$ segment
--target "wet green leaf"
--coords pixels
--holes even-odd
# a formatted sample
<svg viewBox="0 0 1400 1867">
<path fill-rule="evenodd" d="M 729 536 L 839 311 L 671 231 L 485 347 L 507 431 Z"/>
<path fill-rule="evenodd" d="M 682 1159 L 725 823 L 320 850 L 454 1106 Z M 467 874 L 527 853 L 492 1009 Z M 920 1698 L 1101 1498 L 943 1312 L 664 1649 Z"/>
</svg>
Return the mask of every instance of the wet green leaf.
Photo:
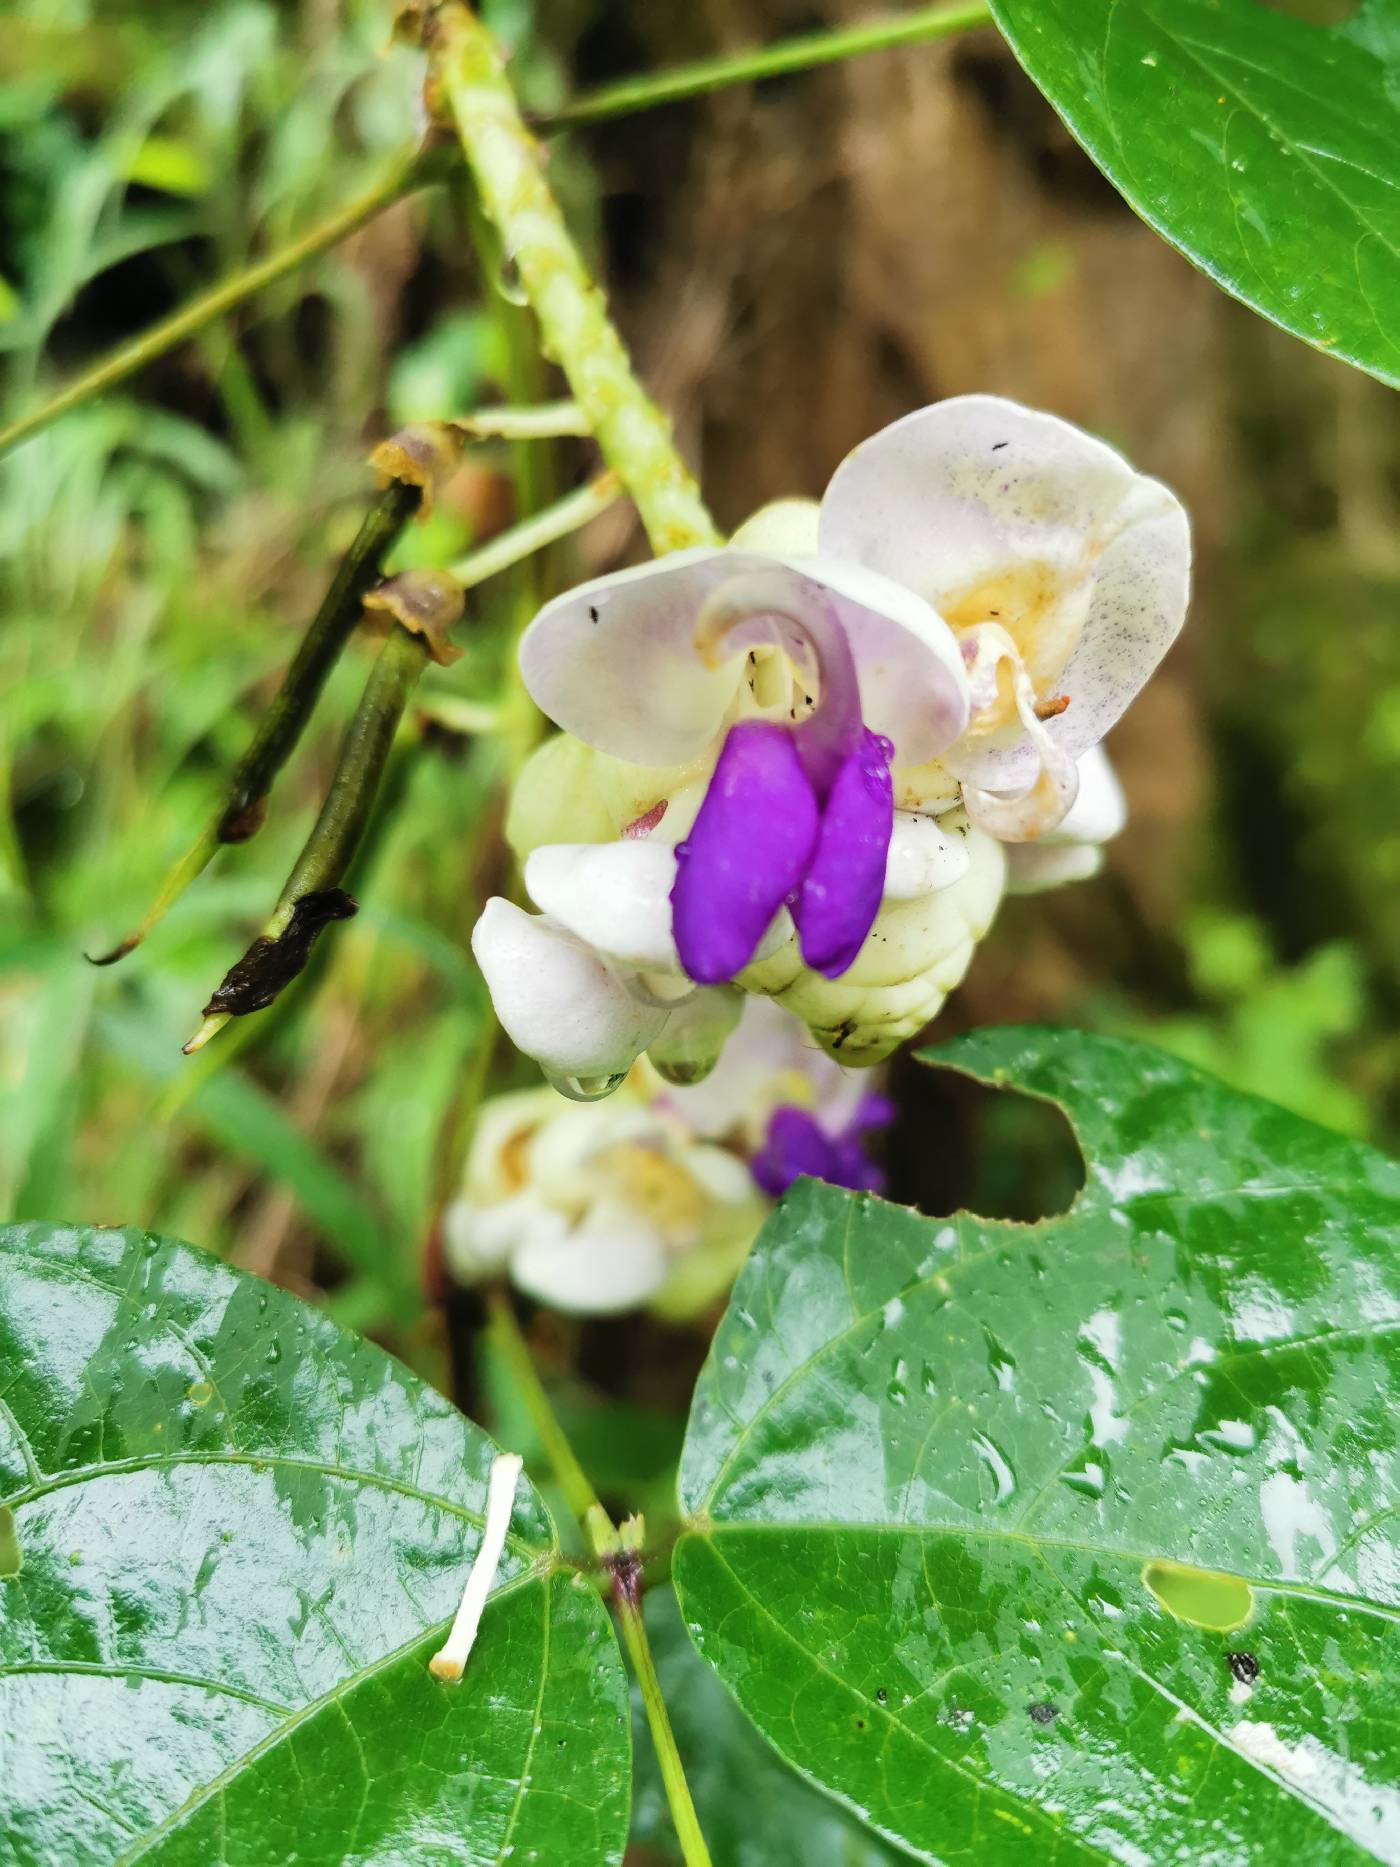
<svg viewBox="0 0 1400 1867">
<path fill-rule="evenodd" d="M 663 1590 L 646 1596 L 646 1623 L 662 1689 L 713 1867 L 780 1867 L 784 1863 L 800 1863 L 800 1867 L 891 1867 L 909 1857 L 881 1841 L 832 1799 L 817 1792 L 781 1761 L 697 1656 L 682 1627 L 673 1594 Z M 642 1850 L 648 1866 L 682 1860 L 636 1687 L 633 1700 L 635 1775 L 631 1845 Z"/>
<path fill-rule="evenodd" d="M 439 1684 L 426 1669 L 454 1611 L 478 1536 L 492 1445 L 445 1401 L 375 1347 L 346 1336 L 297 1300 L 188 1248 L 139 1233 L 32 1225 L 0 1230 L 0 1490 L 24 1550 L 24 1571 L 0 1587 L 0 1833 L 6 1862 L 257 1864 L 526 1859 L 588 1863 L 620 1860 L 628 1807 L 627 1687 L 605 1609 L 595 1594 L 538 1565 L 554 1548 L 553 1528 L 534 1491 L 522 1483 L 496 1589 L 461 1685 Z"/>
<path fill-rule="evenodd" d="M 1023 66 L 1097 164 L 1145 220 L 1228 291 L 1303 339 L 1392 383 L 1400 383 L 1400 11 L 1395 0 L 1367 0 L 1353 18 L 1338 26 L 1310 24 L 1252 0 L 991 0 L 992 11 Z"/>
<path fill-rule="evenodd" d="M 757 1725 L 788 1759 L 926 1859 L 1023 1862 L 1042 1849 L 1059 1861 L 1400 1859 L 1400 1584 L 1394 1515 L 1400 1351 L 1400 1171 L 1367 1148 L 1224 1086 L 1143 1045 L 1066 1032 L 1001 1029 L 958 1040 L 934 1059 L 1061 1104 L 1086 1154 L 1086 1186 L 1071 1212 L 1031 1227 L 962 1216 L 944 1222 L 802 1182 L 770 1221 L 737 1285 L 697 1392 L 681 1473 L 682 1504 L 699 1520 L 675 1551 L 674 1576 L 691 1635 Z"/>
<path fill-rule="evenodd" d="M 0 1581 L 19 1575 L 23 1565 L 23 1557 L 15 1527 L 13 1513 L 7 1508 L 0 1505 Z"/>
</svg>

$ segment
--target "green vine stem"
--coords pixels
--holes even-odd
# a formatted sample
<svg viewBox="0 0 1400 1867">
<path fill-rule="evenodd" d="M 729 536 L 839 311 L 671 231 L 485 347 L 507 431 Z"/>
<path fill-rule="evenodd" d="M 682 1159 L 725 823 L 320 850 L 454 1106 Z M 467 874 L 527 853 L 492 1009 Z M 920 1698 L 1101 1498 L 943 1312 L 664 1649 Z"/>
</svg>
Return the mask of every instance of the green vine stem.
<svg viewBox="0 0 1400 1867">
<path fill-rule="evenodd" d="M 522 1402 L 551 1471 L 580 1527 L 587 1528 L 597 1513 L 606 1516 L 554 1410 L 505 1290 L 496 1286 L 487 1293 L 488 1336 Z"/>
<path fill-rule="evenodd" d="M 564 497 L 496 535 L 451 566 L 451 576 L 466 590 L 525 560 L 546 546 L 562 540 L 611 508 L 622 497 L 618 474 L 609 470 Z"/>
<path fill-rule="evenodd" d="M 554 1476 L 606 1572 L 623 1644 L 637 1679 L 670 1810 L 686 1867 L 711 1867 L 711 1861 L 691 1795 L 654 1662 L 642 1610 L 643 1560 L 634 1531 L 640 1529 L 640 1518 L 614 1527 L 571 1447 L 541 1379 L 507 1293 L 498 1287 L 487 1297 L 490 1337 L 530 1418 Z"/>
<path fill-rule="evenodd" d="M 204 1023 L 184 1047 L 187 1056 L 202 1048 L 231 1018 L 265 1008 L 304 966 L 313 942 L 326 923 L 353 915 L 357 907 L 339 888 L 371 813 L 392 742 L 414 686 L 431 658 L 428 642 L 400 626 L 392 627 L 343 741 L 335 774 L 318 818 L 267 923 L 241 960 L 231 969 L 205 1008 Z"/>
<path fill-rule="evenodd" d="M 943 0 L 938 4 L 891 16 L 871 18 L 846 28 L 797 36 L 769 46 L 716 56 L 657 73 L 622 80 L 592 91 L 537 119 L 536 125 L 544 134 L 640 112 L 740 84 L 801 71 L 883 49 L 932 42 L 991 22 L 991 14 L 985 0 Z"/>
<path fill-rule="evenodd" d="M 452 425 L 473 439 L 546 440 L 567 437 L 586 437 L 590 432 L 586 416 L 576 403 L 570 400 L 529 406 L 502 406 L 488 409 L 467 417 L 457 417 Z"/>
<path fill-rule="evenodd" d="M 637 1679 L 672 1818 L 686 1867 L 710 1867 L 710 1857 L 695 1809 L 660 1684 L 643 1617 L 638 1580 L 640 1562 L 626 1550 L 615 1561 L 612 1571 L 612 1593 L 623 1642 Z"/>
<path fill-rule="evenodd" d="M 385 209 L 438 178 L 443 167 L 439 153 L 416 146 L 401 151 L 368 189 L 284 246 L 205 291 L 148 330 L 113 351 L 34 410 L 0 429 L 0 455 L 26 440 L 69 411 L 108 390 L 240 304 L 352 234 Z"/>
<path fill-rule="evenodd" d="M 524 124 L 495 39 L 459 0 L 446 0 L 425 19 L 424 35 L 432 72 L 453 118 L 482 204 L 539 320 L 545 350 L 558 361 L 604 455 L 634 501 L 655 552 L 719 541 L 694 479 L 675 449 L 668 421 L 637 382 L 627 352 L 607 314 L 603 293 L 589 274 L 545 178 L 541 149 Z"/>
<path fill-rule="evenodd" d="M 223 807 L 187 852 L 173 865 L 140 925 L 110 951 L 92 958 L 94 965 L 111 965 L 134 950 L 204 869 L 220 846 L 249 840 L 261 827 L 270 788 L 296 745 L 334 665 L 361 618 L 363 599 L 381 575 L 383 559 L 421 500 L 421 488 L 396 480 L 385 488 L 368 511 L 247 750 L 236 764 Z"/>
</svg>

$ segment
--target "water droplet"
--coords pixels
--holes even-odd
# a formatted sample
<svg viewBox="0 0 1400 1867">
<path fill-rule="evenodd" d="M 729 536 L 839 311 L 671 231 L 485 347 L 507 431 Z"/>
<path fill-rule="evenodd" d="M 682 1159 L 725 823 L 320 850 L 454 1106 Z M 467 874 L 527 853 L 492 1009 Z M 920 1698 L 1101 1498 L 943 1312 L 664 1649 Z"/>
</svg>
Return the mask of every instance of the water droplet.
<svg viewBox="0 0 1400 1867">
<path fill-rule="evenodd" d="M 1014 1359 L 1001 1342 L 988 1330 L 984 1330 L 989 1370 L 999 1390 L 1009 1392 L 1013 1388 L 1016 1366 Z"/>
<path fill-rule="evenodd" d="M 500 296 L 512 305 L 524 307 L 530 302 L 521 278 L 518 265 L 513 255 L 506 254 L 493 272 L 493 283 Z"/>
<path fill-rule="evenodd" d="M 1241 1626 L 1253 1613 L 1254 1599 L 1250 1585 L 1239 1577 L 1204 1570 L 1163 1560 L 1154 1560 L 1145 1564 L 1141 1573 L 1143 1584 L 1164 1609 L 1178 1619 L 1211 1631 L 1225 1632 Z"/>
<path fill-rule="evenodd" d="M 937 1394 L 937 1381 L 935 1371 L 931 1363 L 925 1362 L 922 1367 L 921 1376 L 921 1385 L 924 1393 L 931 1396 Z"/>
<path fill-rule="evenodd" d="M 545 1078 L 557 1092 L 574 1101 L 584 1103 L 600 1101 L 614 1093 L 626 1079 L 627 1072 L 583 1077 L 544 1069 Z"/>
<path fill-rule="evenodd" d="M 993 1502 L 999 1505 L 1005 1502 L 1015 1493 L 1016 1487 L 1015 1475 L 1006 1457 L 996 1445 L 981 1432 L 972 1434 L 972 1444 L 979 1457 L 987 1466 L 993 1477 L 995 1488 Z"/>
<path fill-rule="evenodd" d="M 1254 1427 L 1247 1421 L 1235 1419 L 1221 1419 L 1213 1425 L 1198 1430 L 1196 1436 L 1200 1442 L 1209 1446 L 1233 1453 L 1246 1453 L 1253 1450 L 1257 1444 L 1258 1436 Z"/>
<path fill-rule="evenodd" d="M 664 1081 L 674 1086 L 686 1087 L 698 1084 L 711 1074 L 718 1060 L 717 1055 L 711 1058 L 698 1060 L 664 1060 L 649 1056 L 653 1066 Z"/>
<path fill-rule="evenodd" d="M 282 1357 L 282 1349 L 280 1343 L 274 1341 L 269 1347 L 266 1353 L 265 1360 L 268 1365 L 275 1365 L 279 1363 Z"/>
<path fill-rule="evenodd" d="M 202 1408 L 212 1399 L 214 1392 L 212 1384 L 206 1380 L 194 1382 L 186 1391 L 186 1399 L 195 1407 Z"/>
<path fill-rule="evenodd" d="M 1070 1489 L 1083 1495 L 1097 1499 L 1103 1496 L 1107 1481 L 1107 1463 L 1101 1459 L 1081 1456 L 1081 1462 L 1060 1473 L 1061 1481 Z"/>
</svg>

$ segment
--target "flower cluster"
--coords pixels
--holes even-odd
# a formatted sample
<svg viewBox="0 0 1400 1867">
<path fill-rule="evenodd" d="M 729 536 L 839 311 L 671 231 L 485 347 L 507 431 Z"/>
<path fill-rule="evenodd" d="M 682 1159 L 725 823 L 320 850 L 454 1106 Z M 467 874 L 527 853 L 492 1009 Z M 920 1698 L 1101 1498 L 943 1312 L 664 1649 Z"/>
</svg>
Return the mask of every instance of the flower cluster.
<svg viewBox="0 0 1400 1867">
<path fill-rule="evenodd" d="M 1165 653 L 1185 618 L 1190 556 L 1187 518 L 1175 497 L 1104 444 L 1060 420 L 990 396 L 949 399 L 898 421 L 856 449 L 837 470 L 820 504 L 788 500 L 755 515 L 724 548 L 690 550 L 580 586 L 545 606 L 524 636 L 519 657 L 527 690 L 562 731 L 521 775 L 508 827 L 537 916 L 494 899 L 472 937 L 504 1028 L 562 1090 L 581 1099 L 611 1091 L 643 1051 L 670 1081 L 694 1081 L 715 1063 L 747 991 L 777 998 L 842 1062 L 873 1065 L 925 1025 L 960 980 L 1006 889 L 1032 891 L 1091 873 L 1125 809 L 1100 744 Z"/>
<path fill-rule="evenodd" d="M 460 1190 L 443 1217 L 445 1257 L 455 1276 L 468 1283 L 505 1275 L 521 1290 L 556 1309 L 579 1314 L 610 1314 L 645 1304 L 671 1321 L 692 1317 L 721 1297 L 742 1263 L 772 1199 L 803 1175 L 856 1189 L 880 1190 L 883 1176 L 865 1152 L 871 1132 L 892 1119 L 892 1106 L 813 1047 L 796 1021 L 766 1001 L 753 999 L 717 1070 L 695 1088 L 669 1086 L 643 1062 L 612 1101 L 581 1107 L 547 1087 L 492 1099 L 483 1106 Z"/>
</svg>

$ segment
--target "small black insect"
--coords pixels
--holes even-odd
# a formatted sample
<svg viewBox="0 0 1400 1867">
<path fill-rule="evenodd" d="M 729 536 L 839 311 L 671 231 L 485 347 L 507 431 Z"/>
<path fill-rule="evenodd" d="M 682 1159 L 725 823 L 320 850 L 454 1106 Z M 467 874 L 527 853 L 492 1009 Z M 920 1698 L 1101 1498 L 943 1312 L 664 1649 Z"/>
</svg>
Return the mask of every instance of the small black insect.
<svg viewBox="0 0 1400 1867">
<path fill-rule="evenodd" d="M 599 621 L 599 611 L 597 606 L 590 605 L 588 609 L 589 619 L 591 623 L 596 625 Z"/>
<path fill-rule="evenodd" d="M 1245 1685 L 1252 1685 L 1258 1678 L 1260 1669 L 1258 1661 L 1252 1654 L 1241 1651 L 1231 1651 L 1226 1656 L 1229 1669 L 1236 1681 Z"/>
<path fill-rule="evenodd" d="M 1004 441 L 993 444 L 992 451 L 999 451 L 1010 443 Z"/>
<path fill-rule="evenodd" d="M 1032 1721 L 1039 1725 L 1048 1725 L 1054 1722 L 1059 1714 L 1058 1707 L 1047 1702 L 1041 1702 L 1029 1706 L 1029 1715 Z"/>
</svg>

